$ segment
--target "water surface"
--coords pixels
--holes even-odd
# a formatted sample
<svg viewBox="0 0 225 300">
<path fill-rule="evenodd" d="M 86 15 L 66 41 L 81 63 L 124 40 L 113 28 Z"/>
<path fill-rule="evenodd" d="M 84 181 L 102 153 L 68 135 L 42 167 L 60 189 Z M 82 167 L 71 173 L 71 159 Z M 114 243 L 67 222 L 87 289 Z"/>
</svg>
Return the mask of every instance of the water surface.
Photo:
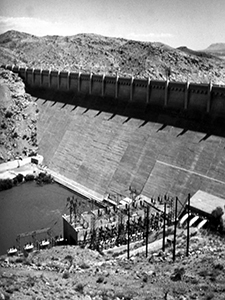
<svg viewBox="0 0 225 300">
<path fill-rule="evenodd" d="M 69 213 L 68 209 L 66 206 L 68 197 L 74 195 L 82 201 L 81 209 L 86 211 L 85 207 L 87 201 L 57 183 L 40 186 L 34 182 L 28 182 L 8 190 L 0 192 L 0 255 L 5 254 L 7 249 L 14 245 L 16 246 L 16 238 L 19 234 L 45 228 L 50 227 L 55 235 L 62 234 L 63 229 L 62 214 Z"/>
</svg>

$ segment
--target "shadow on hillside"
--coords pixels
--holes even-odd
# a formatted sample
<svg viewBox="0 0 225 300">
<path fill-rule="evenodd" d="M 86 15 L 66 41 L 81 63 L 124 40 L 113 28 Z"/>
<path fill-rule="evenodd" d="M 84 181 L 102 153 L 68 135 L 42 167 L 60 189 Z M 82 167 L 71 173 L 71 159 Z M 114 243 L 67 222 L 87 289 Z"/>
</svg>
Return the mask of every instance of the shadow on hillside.
<svg viewBox="0 0 225 300">
<path fill-rule="evenodd" d="M 127 118 L 123 123 L 127 123 L 132 118 L 143 120 L 143 123 L 139 126 L 141 127 L 145 126 L 148 122 L 153 122 L 162 124 L 162 127 L 158 131 L 163 130 L 167 125 L 183 129 L 177 136 L 178 137 L 184 134 L 189 130 L 204 133 L 207 135 L 199 141 L 204 141 L 212 135 L 215 135 L 225 137 L 225 132 L 223 129 L 225 124 L 225 120 L 221 118 L 213 118 L 209 115 L 198 112 L 179 110 L 181 111 L 176 111 L 145 104 L 135 103 L 118 100 L 113 98 L 94 96 L 64 92 L 54 91 L 56 92 L 46 89 L 32 89 L 26 88 L 26 92 L 36 98 L 45 100 L 43 104 L 50 100 L 53 106 L 57 103 L 63 103 L 61 110 L 67 105 L 71 105 L 71 111 L 74 111 L 78 107 L 86 108 L 83 114 L 84 114 L 89 110 L 96 110 L 96 114 L 95 117 L 97 117 L 103 112 L 107 112 L 112 114 L 108 120 L 112 119 L 117 115 L 127 116 Z"/>
</svg>

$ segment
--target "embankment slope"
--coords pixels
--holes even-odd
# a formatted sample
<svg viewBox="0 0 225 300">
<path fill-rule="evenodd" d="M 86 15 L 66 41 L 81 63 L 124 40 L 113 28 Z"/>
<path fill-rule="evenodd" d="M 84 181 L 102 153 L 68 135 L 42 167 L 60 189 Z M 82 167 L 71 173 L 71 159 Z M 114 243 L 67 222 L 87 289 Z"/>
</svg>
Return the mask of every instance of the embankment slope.
<svg viewBox="0 0 225 300">
<path fill-rule="evenodd" d="M 100 105 L 93 105 L 100 100 L 89 97 L 82 99 L 75 97 L 68 102 L 60 103 L 49 97 L 49 99 L 36 98 L 36 102 L 40 111 L 38 125 L 39 153 L 44 156 L 46 164 L 55 171 L 101 194 L 117 192 L 123 194 L 129 194 L 129 186 L 149 197 L 167 194 L 184 199 L 188 193 L 194 194 L 198 189 L 223 197 L 225 193 L 225 163 L 224 148 L 225 140 L 222 135 L 214 134 L 210 127 L 205 132 L 197 122 L 185 120 L 176 115 L 169 115 L 164 112 L 152 112 L 143 107 L 137 107 L 123 103 L 119 107 L 117 102 L 108 102 L 102 98 L 102 110 Z"/>
</svg>

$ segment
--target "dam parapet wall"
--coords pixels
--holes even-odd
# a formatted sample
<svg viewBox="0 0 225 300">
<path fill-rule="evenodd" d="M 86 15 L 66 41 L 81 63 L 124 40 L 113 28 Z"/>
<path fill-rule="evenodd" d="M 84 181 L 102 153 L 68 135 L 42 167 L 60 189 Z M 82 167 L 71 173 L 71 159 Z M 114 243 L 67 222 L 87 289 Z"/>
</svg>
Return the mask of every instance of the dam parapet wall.
<svg viewBox="0 0 225 300">
<path fill-rule="evenodd" d="M 141 79 L 132 77 L 128 78 L 118 76 L 102 75 L 90 73 L 78 73 L 61 71 L 37 69 L 8 65 L 0 66 L 19 74 L 29 88 L 40 88 L 49 89 L 54 91 L 67 92 L 71 92 L 89 95 L 113 98 L 121 101 L 130 102 L 134 104 L 153 106 L 158 108 L 176 111 L 185 111 L 191 114 L 196 114 L 208 115 L 213 118 L 224 118 L 225 114 L 225 86 L 221 86 L 212 84 L 200 84 L 189 82 L 177 82 L 166 80 L 153 80 L 146 78 Z"/>
</svg>

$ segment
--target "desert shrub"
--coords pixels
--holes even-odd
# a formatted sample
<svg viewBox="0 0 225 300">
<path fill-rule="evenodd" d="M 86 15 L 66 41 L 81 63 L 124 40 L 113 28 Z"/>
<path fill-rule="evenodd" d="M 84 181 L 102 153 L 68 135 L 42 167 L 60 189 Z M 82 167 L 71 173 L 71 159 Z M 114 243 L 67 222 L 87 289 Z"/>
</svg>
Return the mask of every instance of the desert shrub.
<svg viewBox="0 0 225 300">
<path fill-rule="evenodd" d="M 185 269 L 183 267 L 181 268 L 177 268 L 175 269 L 173 274 L 172 274 L 170 278 L 171 278 L 172 281 L 178 281 L 182 280 L 182 278 L 185 273 Z"/>
<path fill-rule="evenodd" d="M 9 179 L 3 179 L 1 180 L 0 181 L 0 191 L 6 190 L 12 188 L 14 184 L 13 185 L 13 180 Z"/>
<path fill-rule="evenodd" d="M 11 111 L 6 111 L 5 116 L 7 118 L 11 118 L 13 114 L 13 112 Z"/>
<path fill-rule="evenodd" d="M 53 179 L 51 175 L 43 172 L 41 172 L 36 179 L 37 183 L 41 185 L 42 184 L 48 184 L 53 182 Z"/>
<path fill-rule="evenodd" d="M 18 181 L 16 177 L 14 178 L 13 179 L 13 184 L 15 187 L 18 183 Z"/>
<path fill-rule="evenodd" d="M 104 278 L 105 277 L 102 276 L 98 277 L 98 278 L 96 282 L 98 283 L 102 283 L 104 280 Z"/>
<path fill-rule="evenodd" d="M 74 258 L 70 255 L 66 255 L 64 259 L 67 260 L 68 260 L 72 261 L 73 259 Z"/>
<path fill-rule="evenodd" d="M 2 129 L 6 129 L 7 127 L 7 123 L 3 121 L 1 123 L 1 127 Z"/>
<path fill-rule="evenodd" d="M 126 300 L 132 300 L 134 297 L 134 293 L 130 291 L 126 291 L 128 292 L 115 292 L 115 299 L 116 297 L 118 298 Z"/>
<path fill-rule="evenodd" d="M 82 283 L 78 283 L 75 288 L 75 291 L 80 292 L 78 293 L 83 293 L 84 287 Z"/>
<path fill-rule="evenodd" d="M 215 282 L 217 278 L 217 275 L 216 277 L 213 273 L 210 277 L 210 280 L 213 282 Z"/>
<path fill-rule="evenodd" d="M 205 296 L 205 300 L 210 300 L 214 298 L 214 294 L 211 292 Z"/>
<path fill-rule="evenodd" d="M 19 257 L 17 258 L 16 258 L 15 262 L 18 263 L 23 263 L 24 261 L 24 257 Z"/>
<path fill-rule="evenodd" d="M 60 260 L 58 259 L 60 258 L 52 256 L 51 259 L 51 260 L 56 261 Z"/>
<path fill-rule="evenodd" d="M 198 274 L 200 274 L 198 275 L 204 278 L 208 275 L 208 271 L 204 269 L 205 270 L 201 270 Z"/>
<path fill-rule="evenodd" d="M 223 209 L 222 208 L 218 206 L 218 207 L 211 212 L 211 222 L 212 228 L 216 230 L 223 231 L 223 221 L 222 216 L 224 213 Z"/>
<path fill-rule="evenodd" d="M 35 278 L 30 275 L 29 274 L 27 280 L 27 284 L 29 287 L 33 287 L 35 284 Z"/>
<path fill-rule="evenodd" d="M 20 184 L 23 180 L 24 176 L 22 174 L 18 174 L 16 177 L 17 180 Z"/>
<path fill-rule="evenodd" d="M 115 292 L 112 290 L 104 289 L 106 290 L 102 290 L 100 296 L 101 294 L 102 300 L 108 300 L 115 299 Z"/>
<path fill-rule="evenodd" d="M 15 131 L 12 135 L 12 138 L 17 138 L 18 137 L 18 133 L 16 132 Z"/>
<path fill-rule="evenodd" d="M 119 254 L 116 252 L 115 251 L 112 255 L 113 258 L 118 256 Z"/>
<path fill-rule="evenodd" d="M 86 262 L 82 263 L 79 267 L 82 269 L 87 269 L 91 267 L 86 263 L 84 263 Z"/>
<path fill-rule="evenodd" d="M 221 217 L 223 214 L 224 213 L 222 208 L 218 206 L 217 208 L 212 211 L 211 215 L 215 218 L 217 219 Z"/>
<path fill-rule="evenodd" d="M 70 273 L 67 271 L 66 270 L 63 274 L 62 278 L 64 279 L 68 279 L 70 277 Z"/>
<path fill-rule="evenodd" d="M 13 180 L 9 179 L 8 179 L 5 180 L 6 186 L 6 188 L 9 189 L 13 187 Z"/>
<path fill-rule="evenodd" d="M 214 266 L 214 268 L 219 270 L 223 270 L 223 268 L 224 268 L 222 264 L 218 263 L 215 263 Z"/>
<path fill-rule="evenodd" d="M 192 284 L 198 284 L 200 282 L 195 278 L 193 278 L 190 280 Z"/>
<path fill-rule="evenodd" d="M 147 282 L 148 281 L 148 277 L 147 274 L 144 274 L 143 278 L 143 282 Z"/>
<path fill-rule="evenodd" d="M 73 263 L 73 257 L 71 255 L 67 255 L 64 259 L 68 261 L 71 266 Z"/>
<path fill-rule="evenodd" d="M 35 177 L 34 176 L 33 174 L 27 174 L 25 177 L 25 181 L 33 181 Z"/>
</svg>

